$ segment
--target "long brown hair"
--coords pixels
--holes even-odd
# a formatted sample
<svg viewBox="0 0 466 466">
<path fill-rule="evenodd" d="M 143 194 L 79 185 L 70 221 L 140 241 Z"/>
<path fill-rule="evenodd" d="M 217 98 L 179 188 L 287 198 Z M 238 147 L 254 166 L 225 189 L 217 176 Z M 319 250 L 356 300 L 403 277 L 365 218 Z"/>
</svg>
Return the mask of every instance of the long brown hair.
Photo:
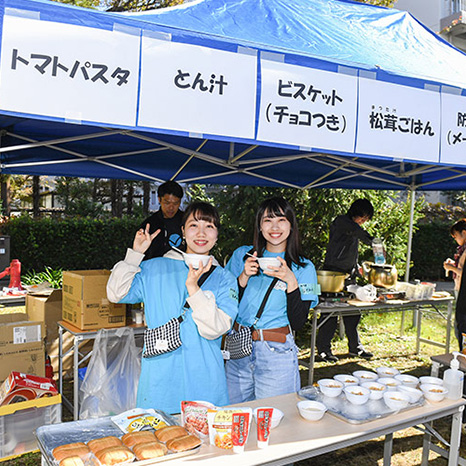
<svg viewBox="0 0 466 466">
<path fill-rule="evenodd" d="M 267 243 L 261 231 L 261 220 L 266 213 L 269 217 L 280 217 L 284 216 L 290 223 L 291 227 L 290 234 L 287 240 L 285 254 L 285 260 L 289 267 L 294 263 L 299 266 L 304 266 L 302 259 L 301 244 L 298 226 L 295 213 L 292 207 L 287 200 L 281 197 L 273 197 L 262 202 L 257 211 L 255 220 L 253 245 L 259 256 L 262 256 Z"/>
</svg>

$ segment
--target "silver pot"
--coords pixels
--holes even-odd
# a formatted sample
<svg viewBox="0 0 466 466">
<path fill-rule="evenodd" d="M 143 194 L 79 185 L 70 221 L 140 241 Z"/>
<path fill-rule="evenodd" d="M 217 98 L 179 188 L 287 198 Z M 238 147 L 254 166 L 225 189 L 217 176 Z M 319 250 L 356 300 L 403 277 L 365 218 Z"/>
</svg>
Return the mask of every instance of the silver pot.
<svg viewBox="0 0 466 466">
<path fill-rule="evenodd" d="M 395 266 L 387 264 L 383 265 L 379 265 L 372 262 L 363 262 L 362 265 L 364 277 L 369 281 L 369 283 L 375 286 L 386 288 L 394 288 L 397 283 L 397 271 Z"/>
<path fill-rule="evenodd" d="M 321 292 L 328 292 L 330 293 L 343 291 L 345 286 L 345 280 L 349 275 L 344 273 L 333 271 L 317 270 L 317 280 L 321 288 Z"/>
</svg>

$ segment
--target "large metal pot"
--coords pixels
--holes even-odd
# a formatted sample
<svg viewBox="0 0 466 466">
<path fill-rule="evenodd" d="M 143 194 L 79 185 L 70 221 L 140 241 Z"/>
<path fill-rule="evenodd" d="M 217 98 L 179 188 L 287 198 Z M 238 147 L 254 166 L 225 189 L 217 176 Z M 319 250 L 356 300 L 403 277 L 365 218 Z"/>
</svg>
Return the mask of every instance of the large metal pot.
<svg viewBox="0 0 466 466">
<path fill-rule="evenodd" d="M 397 272 L 396 268 L 392 265 L 387 264 L 383 265 L 379 265 L 372 262 L 363 262 L 362 265 L 364 276 L 369 282 L 371 284 L 375 286 L 387 288 L 394 288 L 397 282 Z"/>
<path fill-rule="evenodd" d="M 349 275 L 344 273 L 333 271 L 317 270 L 317 280 L 321 288 L 321 292 L 327 292 L 331 293 L 336 292 L 340 292 L 344 290 L 345 282 L 345 278 Z"/>
</svg>

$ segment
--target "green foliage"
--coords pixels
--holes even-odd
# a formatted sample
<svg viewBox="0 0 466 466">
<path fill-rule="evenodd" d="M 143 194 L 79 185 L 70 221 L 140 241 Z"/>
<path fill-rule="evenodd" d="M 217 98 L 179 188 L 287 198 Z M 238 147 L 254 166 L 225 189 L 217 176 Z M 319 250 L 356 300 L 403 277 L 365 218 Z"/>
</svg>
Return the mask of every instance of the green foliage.
<svg viewBox="0 0 466 466">
<path fill-rule="evenodd" d="M 243 186 L 239 187 L 227 186 L 217 192 L 213 192 L 209 195 L 221 214 L 221 227 L 216 255 L 225 261 L 239 245 L 252 243 L 255 212 L 259 204 L 265 199 L 272 196 L 282 196 L 288 199 L 294 207 L 298 221 L 305 255 L 313 261 L 318 269 L 322 266 L 329 235 L 330 224 L 336 216 L 346 213 L 352 202 L 358 198 L 368 198 L 374 206 L 375 212 L 373 220 L 363 226 L 374 236 L 382 237 L 386 245 L 388 262 L 393 263 L 402 274 L 405 269 L 405 261 L 409 230 L 409 205 L 394 192 L 385 191 L 322 189 L 304 190 Z M 366 246 L 361 246 L 360 260 L 372 260 L 372 250 Z M 421 198 L 416 201 L 414 222 L 421 217 L 420 211 L 425 203 Z"/>
<path fill-rule="evenodd" d="M 142 220 L 141 218 L 121 219 L 108 219 L 76 218 L 60 220 L 47 218 L 41 219 L 34 219 L 25 216 L 16 218 L 12 218 L 2 225 L 1 233 L 11 236 L 11 258 L 18 258 L 22 264 L 22 270 L 26 273 L 31 270 L 42 271 L 47 266 L 53 269 L 73 270 L 86 269 L 108 269 L 124 257 L 127 247 L 131 246 L 136 230 Z"/>
<path fill-rule="evenodd" d="M 37 272 L 34 270 L 29 271 L 21 277 L 21 282 L 26 285 L 36 285 L 40 284 L 44 282 L 48 282 L 54 288 L 59 289 L 62 287 L 62 283 L 63 269 L 52 269 L 51 267 L 45 266 L 45 271 Z"/>
</svg>

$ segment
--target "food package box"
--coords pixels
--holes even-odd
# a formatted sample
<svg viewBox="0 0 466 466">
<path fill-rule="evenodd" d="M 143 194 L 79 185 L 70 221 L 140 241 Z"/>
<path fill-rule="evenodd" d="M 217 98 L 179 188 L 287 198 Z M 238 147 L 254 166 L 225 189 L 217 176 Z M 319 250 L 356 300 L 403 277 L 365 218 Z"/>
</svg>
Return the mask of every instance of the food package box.
<svg viewBox="0 0 466 466">
<path fill-rule="evenodd" d="M 58 392 L 53 380 L 44 377 L 40 377 L 28 374 L 12 371 L 8 377 L 0 387 L 0 406 L 31 400 L 44 397 L 58 395 Z"/>
<path fill-rule="evenodd" d="M 108 270 L 86 270 L 82 271 L 67 271 L 63 272 L 63 288 L 62 319 L 70 323 L 79 329 L 84 330 L 96 330 L 102 328 L 112 328 L 125 326 L 126 320 L 126 304 L 112 304 L 107 300 L 106 287 L 110 272 Z"/>
<path fill-rule="evenodd" d="M 4 461 L 21 455 L 30 452 L 38 450 L 37 442 L 34 431 L 42 426 L 61 423 L 61 395 L 54 396 L 16 403 L 0 407 L 0 461 Z"/>
<path fill-rule="evenodd" d="M 12 371 L 16 371 L 44 377 L 45 375 L 45 349 L 44 345 L 45 331 L 45 326 L 43 322 L 22 320 L 14 321 L 22 315 L 24 319 L 28 318 L 26 314 L 0 314 L 0 381 L 5 380 Z"/>
</svg>

